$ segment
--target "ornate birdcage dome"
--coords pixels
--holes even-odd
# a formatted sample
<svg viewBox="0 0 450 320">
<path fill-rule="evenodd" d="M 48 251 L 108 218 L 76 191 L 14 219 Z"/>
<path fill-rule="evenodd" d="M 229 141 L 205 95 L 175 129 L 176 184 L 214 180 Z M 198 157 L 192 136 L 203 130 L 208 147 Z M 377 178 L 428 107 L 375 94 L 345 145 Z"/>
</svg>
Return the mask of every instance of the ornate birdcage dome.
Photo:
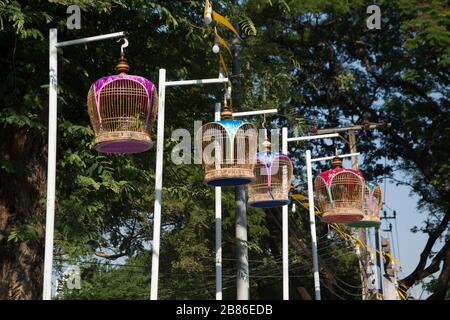
<svg viewBox="0 0 450 320">
<path fill-rule="evenodd" d="M 127 74 L 129 67 L 123 52 L 116 67 L 117 75 L 103 77 L 93 83 L 89 91 L 87 99 L 89 117 L 95 133 L 95 149 L 100 152 L 111 153 L 139 153 L 149 150 L 152 146 L 152 142 L 150 134 L 157 111 L 157 91 L 155 85 L 150 81 L 140 76 L 132 75 Z"/>
<path fill-rule="evenodd" d="M 234 186 L 247 184 L 255 180 L 254 174 L 255 158 L 257 146 L 257 131 L 253 125 L 244 121 L 231 119 L 232 113 L 225 101 L 221 116 L 222 120 L 206 124 L 201 128 L 197 134 L 197 144 L 202 154 L 202 160 L 205 172 L 204 183 L 211 186 Z"/>
<path fill-rule="evenodd" d="M 382 196 L 381 189 L 379 185 L 374 183 L 366 182 L 365 186 L 364 197 L 364 218 L 358 221 L 349 224 L 350 227 L 357 228 L 363 228 L 378 227 L 381 223 L 380 217 L 380 213 L 382 208 Z"/>
<path fill-rule="evenodd" d="M 286 155 L 280 152 L 271 152 L 271 145 L 266 136 L 266 139 L 263 144 L 264 150 L 256 154 L 256 163 L 254 172 L 255 176 L 255 181 L 248 185 L 248 202 L 251 207 L 260 208 L 264 208 L 277 207 L 289 204 L 290 200 L 289 195 L 293 173 L 293 167 L 291 159 Z"/>
<path fill-rule="evenodd" d="M 333 161 L 333 169 L 320 173 L 314 180 L 315 196 L 318 208 L 322 212 L 321 219 L 327 223 L 350 223 L 361 220 L 364 216 L 364 191 L 365 187 L 363 174 L 356 170 L 342 168 L 342 162 L 337 155 Z"/>
</svg>

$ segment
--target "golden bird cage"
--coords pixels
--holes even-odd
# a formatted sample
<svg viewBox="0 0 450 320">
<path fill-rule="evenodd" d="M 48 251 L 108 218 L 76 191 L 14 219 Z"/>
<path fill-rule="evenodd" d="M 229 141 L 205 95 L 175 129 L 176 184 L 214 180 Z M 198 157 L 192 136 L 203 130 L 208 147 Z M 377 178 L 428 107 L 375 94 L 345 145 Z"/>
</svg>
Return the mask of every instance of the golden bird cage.
<svg viewBox="0 0 450 320">
<path fill-rule="evenodd" d="M 289 193 L 291 186 L 291 182 L 293 175 L 293 167 L 291 159 L 286 155 L 280 152 L 271 152 L 271 144 L 266 137 L 263 146 L 263 152 L 256 153 L 256 163 L 254 172 L 256 180 L 248 185 L 248 203 L 251 207 L 258 208 L 266 208 L 277 207 L 289 204 L 290 200 Z"/>
<path fill-rule="evenodd" d="M 129 67 L 126 58 L 122 52 L 116 67 L 117 75 L 103 77 L 93 83 L 89 91 L 87 99 L 89 117 L 95 133 L 95 149 L 100 152 L 109 153 L 139 153 L 149 150 L 153 144 L 151 138 L 151 131 L 157 112 L 158 97 L 155 85 L 150 81 L 140 76 L 132 75 L 128 75 Z"/>
<path fill-rule="evenodd" d="M 363 175 L 359 171 L 355 170 L 342 168 L 342 162 L 337 155 L 333 160 L 333 169 L 321 173 L 315 178 L 314 185 L 316 202 L 319 209 L 322 213 L 321 220 L 327 223 L 338 223 L 343 224 L 355 222 L 364 218 L 364 197 L 365 183 Z"/>
<path fill-rule="evenodd" d="M 380 213 L 382 208 L 382 195 L 381 188 L 378 184 L 366 182 L 365 186 L 364 197 L 364 218 L 358 221 L 349 224 L 350 227 L 357 228 L 363 228 L 378 227 L 381 223 L 380 217 Z"/>
<path fill-rule="evenodd" d="M 198 148 L 201 152 L 205 172 L 204 179 L 205 184 L 211 186 L 220 186 L 224 187 L 229 186 L 245 185 L 255 180 L 254 172 L 255 162 L 255 157 L 257 149 L 257 131 L 254 126 L 245 121 L 232 119 L 232 113 L 225 101 L 221 114 L 222 120 L 206 124 L 198 131 L 196 139 Z"/>
</svg>

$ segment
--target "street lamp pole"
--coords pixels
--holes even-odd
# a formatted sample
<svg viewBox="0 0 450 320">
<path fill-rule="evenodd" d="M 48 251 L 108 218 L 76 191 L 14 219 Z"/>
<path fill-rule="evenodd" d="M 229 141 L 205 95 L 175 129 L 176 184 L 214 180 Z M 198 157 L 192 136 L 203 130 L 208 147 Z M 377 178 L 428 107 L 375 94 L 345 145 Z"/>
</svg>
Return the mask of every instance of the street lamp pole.
<svg viewBox="0 0 450 320">
<path fill-rule="evenodd" d="M 323 161 L 333 159 L 333 157 L 324 157 L 313 159 L 311 157 L 311 150 L 306 150 L 306 162 L 308 186 L 309 211 L 312 253 L 315 297 L 316 300 L 321 300 L 319 266 L 318 262 L 316 229 L 315 216 L 314 195 L 313 191 L 312 168 L 312 162 Z M 288 257 L 288 206 L 286 205 L 282 207 L 282 214 L 283 264 L 283 300 L 289 300 L 289 271 L 288 266 L 289 262 Z M 288 137 L 288 129 L 284 127 L 282 130 L 282 140 L 283 152 L 287 154 L 288 152 L 288 142 L 309 141 L 314 140 L 340 137 L 339 133 L 327 133 L 323 134 L 298 137 Z M 339 155 L 340 158 L 357 156 L 358 152 L 346 155 Z"/>
<path fill-rule="evenodd" d="M 55 205 L 56 181 L 56 158 L 57 136 L 57 105 L 58 77 L 57 64 L 58 54 L 57 49 L 61 47 L 81 44 L 125 36 L 125 32 L 120 32 L 79 39 L 61 42 L 58 43 L 57 29 L 53 28 L 49 30 L 49 113 L 48 136 L 48 153 L 47 176 L 46 220 L 45 235 L 44 270 L 43 289 L 43 300 L 51 300 L 52 282 L 53 257 L 54 237 Z"/>
<path fill-rule="evenodd" d="M 159 271 L 161 218 L 162 204 L 163 164 L 164 142 L 165 104 L 165 93 L 166 87 L 185 86 L 194 85 L 213 84 L 228 83 L 229 79 L 220 75 L 219 78 L 194 80 L 166 81 L 166 69 L 159 69 L 159 89 L 158 110 L 157 133 L 156 165 L 155 174 L 155 196 L 153 222 L 152 260 L 150 299 L 153 300 L 158 300 Z M 216 203 L 216 215 L 218 210 L 220 210 L 220 206 Z M 221 297 L 221 293 L 216 295 L 216 298 Z M 216 261 L 216 268 L 220 266 Z M 220 192 L 216 191 L 217 196 Z"/>
<path fill-rule="evenodd" d="M 310 217 L 311 237 L 311 242 L 313 258 L 313 272 L 314 276 L 315 300 L 321 300 L 320 280 L 317 247 L 316 229 L 315 222 L 315 214 L 314 193 L 313 188 L 312 165 L 313 162 L 317 162 L 331 160 L 335 157 L 333 156 L 324 157 L 313 159 L 311 157 L 311 151 L 306 149 L 306 160 L 307 168 L 308 188 L 309 210 Z M 340 158 L 355 157 L 359 155 L 359 153 L 350 153 L 352 154 L 339 155 L 338 157 Z"/>
<path fill-rule="evenodd" d="M 288 242 L 289 241 L 288 234 L 288 205 L 282 206 L 282 234 L 283 268 L 283 300 L 289 300 L 289 273 Z M 336 133 L 320 135 L 311 136 L 293 137 L 288 138 L 288 130 L 285 126 L 282 129 L 282 150 L 287 156 L 288 152 L 288 142 L 308 141 L 320 139 L 332 138 L 339 137 L 339 134 Z M 313 245 L 316 237 L 315 217 L 310 215 L 311 237 L 313 241 L 312 248 L 313 256 L 317 254 L 317 245 Z M 318 263 L 314 263 L 315 259 L 313 258 L 313 269 L 318 271 Z M 318 274 L 314 273 L 315 275 L 315 283 L 318 278 Z M 317 293 L 315 299 L 320 300 L 320 293 L 318 297 Z"/>
</svg>

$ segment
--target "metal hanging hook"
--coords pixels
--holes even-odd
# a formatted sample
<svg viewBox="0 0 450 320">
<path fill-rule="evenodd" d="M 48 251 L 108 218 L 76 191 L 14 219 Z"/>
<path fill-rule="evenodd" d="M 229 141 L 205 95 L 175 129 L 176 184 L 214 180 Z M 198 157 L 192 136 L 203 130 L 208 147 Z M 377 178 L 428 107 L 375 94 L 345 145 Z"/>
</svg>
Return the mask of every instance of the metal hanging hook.
<svg viewBox="0 0 450 320">
<path fill-rule="evenodd" d="M 123 56 L 124 52 L 124 48 L 128 47 L 129 43 L 128 39 L 125 37 L 120 39 L 116 42 L 119 42 L 123 41 L 123 44 L 121 46 L 121 53 Z"/>
<path fill-rule="evenodd" d="M 231 93 L 231 85 L 227 83 L 228 84 L 225 84 L 224 100 L 226 104 L 228 101 L 228 106 L 230 107 L 232 106 Z"/>
<path fill-rule="evenodd" d="M 231 100 L 232 90 L 232 88 L 230 84 L 228 83 L 227 82 L 226 87 L 225 98 L 229 100 Z"/>
</svg>

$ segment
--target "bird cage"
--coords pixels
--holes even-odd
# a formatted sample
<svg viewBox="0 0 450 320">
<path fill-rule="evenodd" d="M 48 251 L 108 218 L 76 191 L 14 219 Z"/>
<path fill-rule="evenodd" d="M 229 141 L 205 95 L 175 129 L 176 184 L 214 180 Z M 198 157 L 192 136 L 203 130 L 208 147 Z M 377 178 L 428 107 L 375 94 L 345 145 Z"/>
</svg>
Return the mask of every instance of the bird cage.
<svg viewBox="0 0 450 320">
<path fill-rule="evenodd" d="M 197 134 L 197 144 L 202 154 L 202 160 L 205 172 L 204 179 L 204 183 L 210 186 L 230 186 L 245 185 L 255 180 L 254 172 L 256 151 L 257 147 L 257 131 L 254 126 L 244 121 L 231 119 L 232 113 L 225 101 L 221 116 L 222 120 L 206 124 L 201 128 Z"/>
<path fill-rule="evenodd" d="M 273 153 L 271 150 L 271 145 L 266 136 L 264 143 L 264 151 L 256 154 L 256 163 L 254 172 L 256 180 L 248 185 L 248 202 L 251 207 L 258 208 L 266 208 L 277 207 L 289 204 L 289 191 L 291 187 L 291 182 L 293 175 L 293 167 L 291 159 L 286 155 L 279 152 Z"/>
<path fill-rule="evenodd" d="M 349 224 L 350 227 L 357 228 L 363 228 L 378 227 L 381 223 L 380 217 L 380 213 L 382 206 L 382 196 L 381 189 L 379 185 L 374 183 L 366 182 L 365 186 L 364 197 L 364 207 L 365 207 L 363 219 Z"/>
<path fill-rule="evenodd" d="M 151 131 L 157 111 L 157 91 L 155 85 L 148 80 L 140 76 L 132 75 L 127 75 L 129 67 L 123 52 L 116 67 L 117 75 L 103 77 L 93 83 L 89 91 L 87 99 L 89 117 L 95 133 L 95 149 L 100 152 L 109 153 L 138 153 L 146 151 L 152 147 Z"/>
<path fill-rule="evenodd" d="M 351 223 L 363 219 L 364 215 L 364 188 L 365 190 L 364 178 L 360 172 L 356 170 L 342 168 L 342 162 L 337 155 L 333 160 L 333 169 L 320 173 L 315 179 L 314 184 L 316 201 L 319 209 L 322 213 L 321 220 L 327 223 Z"/>
</svg>

